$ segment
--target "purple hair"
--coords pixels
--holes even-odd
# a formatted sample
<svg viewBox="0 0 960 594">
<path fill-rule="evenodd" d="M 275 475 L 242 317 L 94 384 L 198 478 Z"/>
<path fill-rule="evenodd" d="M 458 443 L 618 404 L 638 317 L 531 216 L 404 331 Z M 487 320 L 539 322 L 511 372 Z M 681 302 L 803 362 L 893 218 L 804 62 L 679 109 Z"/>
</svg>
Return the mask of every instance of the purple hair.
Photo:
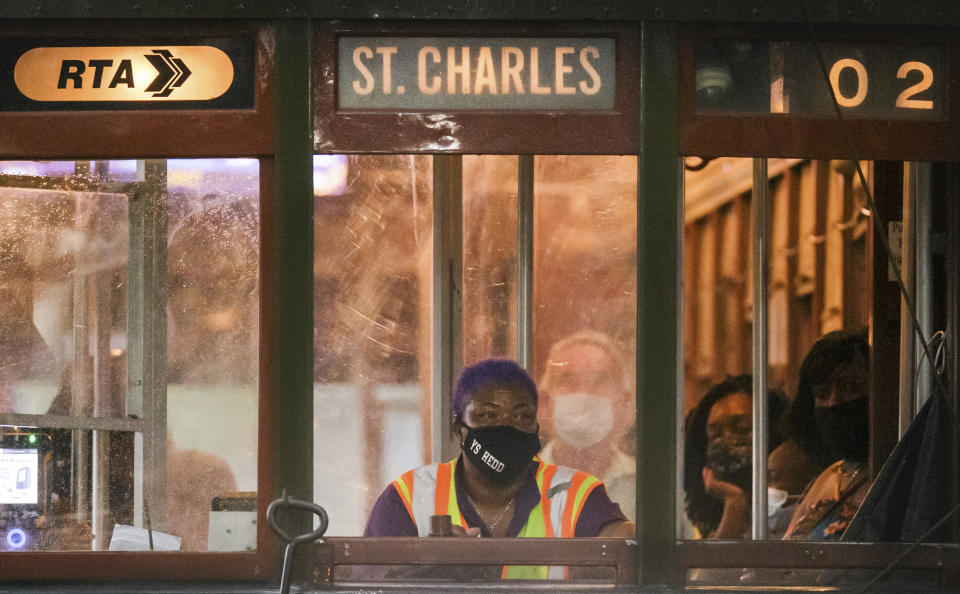
<svg viewBox="0 0 960 594">
<path fill-rule="evenodd" d="M 452 413 L 454 417 L 461 416 L 475 395 L 482 389 L 489 386 L 517 386 L 529 393 L 536 407 L 538 400 L 538 395 L 536 384 L 524 369 L 514 361 L 506 358 L 487 358 L 463 369 L 455 385 L 452 397 Z"/>
</svg>

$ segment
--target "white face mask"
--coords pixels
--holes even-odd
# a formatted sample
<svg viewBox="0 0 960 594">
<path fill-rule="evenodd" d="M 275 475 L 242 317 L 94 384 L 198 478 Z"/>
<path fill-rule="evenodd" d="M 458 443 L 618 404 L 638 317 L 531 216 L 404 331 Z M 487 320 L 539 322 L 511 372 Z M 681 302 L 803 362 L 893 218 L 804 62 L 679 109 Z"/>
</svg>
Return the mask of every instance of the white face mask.
<svg viewBox="0 0 960 594">
<path fill-rule="evenodd" d="M 768 516 L 773 516 L 778 512 L 786 501 L 788 497 L 787 491 L 775 488 L 776 487 L 768 487 Z"/>
<path fill-rule="evenodd" d="M 796 507 L 796 503 L 784 507 L 789 495 L 787 491 L 771 487 L 768 487 L 768 534 L 769 538 L 780 538 L 786 531 L 791 521 Z"/>
<path fill-rule="evenodd" d="M 608 398 L 586 393 L 574 393 L 554 396 L 553 409 L 553 423 L 560 438 L 569 444 L 581 449 L 592 446 L 600 442 L 610 434 L 614 425 L 614 409 L 612 401 Z"/>
</svg>

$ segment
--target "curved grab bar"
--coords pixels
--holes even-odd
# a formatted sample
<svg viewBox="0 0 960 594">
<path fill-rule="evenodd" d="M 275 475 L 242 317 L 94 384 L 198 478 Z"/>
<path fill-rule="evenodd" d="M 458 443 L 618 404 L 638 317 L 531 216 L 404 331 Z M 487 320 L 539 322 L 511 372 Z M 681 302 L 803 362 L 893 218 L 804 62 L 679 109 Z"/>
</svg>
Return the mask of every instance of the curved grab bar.
<svg viewBox="0 0 960 594">
<path fill-rule="evenodd" d="M 321 539 L 328 527 L 329 519 L 325 510 L 320 506 L 312 502 L 289 497 L 284 489 L 281 498 L 272 501 L 268 506 L 266 513 L 267 524 L 287 543 L 285 549 L 281 575 L 280 594 L 288 594 L 290 587 L 290 573 L 293 550 L 300 543 Z M 307 510 L 319 517 L 320 521 L 318 528 L 308 533 L 302 534 L 291 538 L 277 523 L 276 516 L 279 509 L 284 507 L 289 507 Z"/>
</svg>

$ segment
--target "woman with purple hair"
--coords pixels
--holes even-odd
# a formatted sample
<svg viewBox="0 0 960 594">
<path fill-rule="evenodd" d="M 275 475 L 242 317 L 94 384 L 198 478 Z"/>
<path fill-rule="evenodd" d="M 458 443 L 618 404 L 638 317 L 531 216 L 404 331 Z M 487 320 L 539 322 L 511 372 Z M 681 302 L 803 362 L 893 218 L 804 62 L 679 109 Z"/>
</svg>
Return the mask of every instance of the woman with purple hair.
<svg viewBox="0 0 960 594">
<path fill-rule="evenodd" d="M 365 530 L 365 536 L 426 536 L 433 533 L 432 518 L 449 516 L 452 535 L 478 537 L 588 537 L 595 536 L 634 537 L 636 526 L 628 522 L 617 504 L 609 499 L 602 483 L 596 477 L 575 469 L 545 463 L 537 455 L 541 447 L 537 419 L 538 392 L 535 383 L 516 362 L 506 359 L 487 359 L 463 369 L 452 395 L 452 429 L 460 445 L 461 454 L 453 460 L 408 471 L 388 486 L 374 505 Z M 565 577 L 564 568 L 507 566 L 502 568 L 501 577 L 540 579 Z"/>
</svg>

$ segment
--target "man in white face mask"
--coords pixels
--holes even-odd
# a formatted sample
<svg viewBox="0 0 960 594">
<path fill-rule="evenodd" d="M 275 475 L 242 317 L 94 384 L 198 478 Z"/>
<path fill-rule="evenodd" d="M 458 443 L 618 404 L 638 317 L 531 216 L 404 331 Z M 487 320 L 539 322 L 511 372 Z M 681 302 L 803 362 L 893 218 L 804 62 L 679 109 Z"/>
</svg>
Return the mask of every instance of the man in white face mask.
<svg viewBox="0 0 960 594">
<path fill-rule="evenodd" d="M 610 498 L 618 504 L 632 522 L 635 512 L 635 457 L 621 450 L 618 445 L 633 426 L 635 415 L 635 400 L 620 352 L 611 339 L 598 331 L 583 330 L 561 339 L 551 347 L 539 386 L 542 401 L 540 422 L 545 434 L 550 437 L 539 455 L 546 461 L 580 468 L 597 476 L 605 483 Z"/>
<path fill-rule="evenodd" d="M 779 539 L 786 532 L 796 508 L 808 484 L 817 477 L 821 469 L 813 457 L 802 449 L 793 441 L 785 441 L 771 451 L 768 457 L 768 538 Z"/>
</svg>

